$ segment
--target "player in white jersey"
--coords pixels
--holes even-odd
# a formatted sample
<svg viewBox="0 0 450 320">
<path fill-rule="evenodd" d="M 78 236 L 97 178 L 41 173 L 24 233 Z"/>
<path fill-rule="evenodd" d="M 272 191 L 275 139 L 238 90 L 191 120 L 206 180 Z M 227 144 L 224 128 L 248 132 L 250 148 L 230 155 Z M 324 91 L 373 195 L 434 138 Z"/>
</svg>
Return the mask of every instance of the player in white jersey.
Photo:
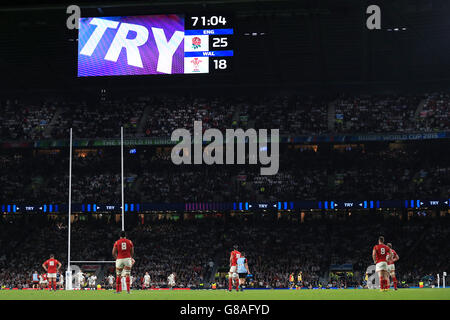
<svg viewBox="0 0 450 320">
<path fill-rule="evenodd" d="M 64 278 L 62 273 L 60 273 L 59 276 L 59 282 L 57 283 L 59 288 L 62 289 L 64 288 Z"/>
<path fill-rule="evenodd" d="M 42 276 L 44 275 L 39 275 L 39 282 L 41 289 L 45 288 L 48 284 L 48 281 Z"/>
<path fill-rule="evenodd" d="M 108 279 L 108 282 L 110 289 L 114 289 L 115 282 L 116 280 L 114 276 L 110 274 L 107 279 Z"/>
<path fill-rule="evenodd" d="M 85 284 L 85 278 L 83 273 L 81 272 L 80 271 L 77 275 L 78 281 L 78 285 L 79 283 L 80 288 L 83 288 Z"/>
<path fill-rule="evenodd" d="M 175 285 L 175 281 L 176 277 L 175 273 L 171 273 L 167 279 L 168 279 L 168 285 L 171 290 L 172 290 Z"/>
<path fill-rule="evenodd" d="M 147 271 L 143 278 L 143 288 L 147 288 L 147 290 L 150 286 L 150 280 L 151 280 L 150 276 L 148 272 Z"/>
<path fill-rule="evenodd" d="M 95 275 L 91 275 L 88 279 L 89 287 L 90 288 L 92 289 L 96 287 L 95 286 L 97 278 Z"/>
</svg>

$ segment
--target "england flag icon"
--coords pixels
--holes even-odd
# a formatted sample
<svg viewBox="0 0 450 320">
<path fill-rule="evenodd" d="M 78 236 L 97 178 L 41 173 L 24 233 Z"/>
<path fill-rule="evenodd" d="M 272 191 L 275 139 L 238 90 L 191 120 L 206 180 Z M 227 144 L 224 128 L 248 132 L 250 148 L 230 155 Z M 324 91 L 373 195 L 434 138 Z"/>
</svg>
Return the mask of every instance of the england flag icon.
<svg viewBox="0 0 450 320">
<path fill-rule="evenodd" d="M 184 37 L 184 52 L 188 52 L 209 51 L 209 36 L 207 35 L 195 35 L 189 36 L 189 35 Z"/>
</svg>

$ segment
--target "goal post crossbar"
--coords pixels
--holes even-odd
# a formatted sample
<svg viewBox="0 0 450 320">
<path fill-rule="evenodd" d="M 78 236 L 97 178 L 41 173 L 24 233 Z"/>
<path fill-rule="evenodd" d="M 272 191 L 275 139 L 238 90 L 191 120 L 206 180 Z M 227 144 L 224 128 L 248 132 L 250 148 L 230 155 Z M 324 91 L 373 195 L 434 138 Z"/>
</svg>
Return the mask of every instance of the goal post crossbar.
<svg viewBox="0 0 450 320">
<path fill-rule="evenodd" d="M 71 261 L 71 216 L 72 212 L 71 208 L 72 200 L 72 168 L 73 146 L 73 137 L 72 128 L 70 128 L 69 137 L 69 179 L 68 212 L 68 229 L 67 264 L 66 276 L 70 281 L 67 282 L 71 284 L 66 286 L 66 290 L 72 290 L 71 280 L 72 276 L 71 264 L 74 263 L 115 263 L 115 261 Z M 123 150 L 124 146 L 123 138 L 124 140 L 124 133 L 123 126 L 121 128 L 121 137 L 120 141 L 121 149 L 121 196 L 122 208 L 121 206 L 122 223 L 121 230 L 124 231 L 125 229 L 124 212 L 124 154 Z"/>
</svg>

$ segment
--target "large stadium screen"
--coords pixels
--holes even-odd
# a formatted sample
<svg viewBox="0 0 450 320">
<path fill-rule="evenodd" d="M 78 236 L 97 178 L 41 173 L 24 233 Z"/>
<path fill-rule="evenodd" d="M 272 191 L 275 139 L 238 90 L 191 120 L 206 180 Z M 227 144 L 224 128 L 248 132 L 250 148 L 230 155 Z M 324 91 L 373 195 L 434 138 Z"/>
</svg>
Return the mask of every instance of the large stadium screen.
<svg viewBox="0 0 450 320">
<path fill-rule="evenodd" d="M 80 18 L 78 45 L 78 77 L 97 76 L 142 75 L 173 74 L 207 74 L 230 71 L 233 54 L 232 41 L 233 31 L 230 17 L 225 15 L 191 15 L 170 14 L 166 15 L 144 15 L 140 16 L 92 17 Z"/>
</svg>

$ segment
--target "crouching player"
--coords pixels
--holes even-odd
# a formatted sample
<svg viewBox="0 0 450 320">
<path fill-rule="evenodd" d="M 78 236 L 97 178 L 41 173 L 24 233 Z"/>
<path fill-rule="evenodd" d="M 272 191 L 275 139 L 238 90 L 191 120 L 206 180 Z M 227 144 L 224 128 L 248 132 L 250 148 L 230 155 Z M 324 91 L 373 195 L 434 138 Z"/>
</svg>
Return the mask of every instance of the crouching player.
<svg viewBox="0 0 450 320">
<path fill-rule="evenodd" d="M 133 264 L 134 247 L 132 241 L 126 238 L 126 234 L 125 231 L 121 231 L 120 235 L 120 239 L 116 241 L 113 247 L 112 252 L 113 257 L 116 259 L 116 293 L 120 293 L 122 286 L 122 277 L 125 277 L 126 285 L 128 295 L 130 292 L 130 278 L 131 268 Z"/>
<path fill-rule="evenodd" d="M 48 289 L 56 291 L 56 282 L 57 274 L 62 264 L 57 260 L 55 259 L 53 254 L 52 254 L 49 259 L 42 264 L 42 266 L 45 270 L 47 272 L 48 284 Z"/>
<path fill-rule="evenodd" d="M 237 261 L 237 270 L 239 278 L 239 285 L 240 291 L 243 291 L 245 287 L 247 274 L 251 274 L 250 273 L 247 260 L 244 252 L 242 252 L 240 257 Z"/>
<path fill-rule="evenodd" d="M 387 245 L 391 250 L 387 264 L 388 269 L 387 270 L 389 273 L 394 285 L 394 289 L 397 290 L 397 281 L 395 271 L 395 265 L 394 263 L 399 260 L 399 256 L 398 255 L 394 249 L 392 249 L 392 245 L 393 244 L 389 243 Z"/>
<path fill-rule="evenodd" d="M 376 271 L 379 275 L 380 281 L 380 291 L 387 291 L 389 288 L 389 275 L 387 265 L 387 260 L 390 253 L 390 248 L 384 244 L 384 237 L 380 236 L 378 240 L 378 244 L 373 247 L 372 256 L 373 260 L 376 265 Z"/>
</svg>

